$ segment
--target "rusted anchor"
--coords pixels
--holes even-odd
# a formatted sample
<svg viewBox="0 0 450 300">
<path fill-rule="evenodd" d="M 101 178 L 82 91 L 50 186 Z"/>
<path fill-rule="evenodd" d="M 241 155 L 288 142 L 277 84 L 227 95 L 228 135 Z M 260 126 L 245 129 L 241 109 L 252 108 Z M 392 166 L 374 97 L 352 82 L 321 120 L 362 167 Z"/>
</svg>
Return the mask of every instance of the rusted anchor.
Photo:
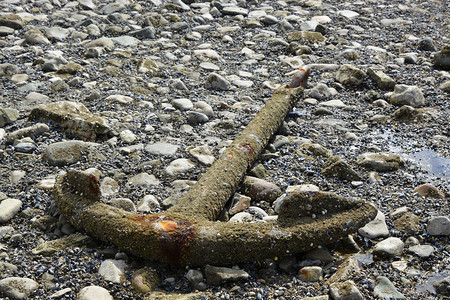
<svg viewBox="0 0 450 300">
<path fill-rule="evenodd" d="M 263 258 L 288 255 L 331 243 L 355 231 L 376 216 L 376 209 L 371 205 L 361 200 L 355 201 L 327 192 L 305 193 L 295 193 L 287 196 L 283 204 L 276 222 L 258 223 L 231 223 L 215 221 L 217 217 L 240 183 L 249 167 L 253 164 L 266 145 L 303 93 L 303 88 L 309 73 L 309 68 L 305 67 L 297 72 L 292 84 L 279 89 L 221 156 L 177 204 L 163 213 L 148 215 L 135 214 L 113 207 L 101 202 L 98 178 L 78 171 L 69 171 L 58 179 L 55 185 L 54 193 L 57 204 L 62 213 L 72 225 L 104 241 L 113 243 L 121 250 L 143 258 L 162 261 L 177 265 L 187 265 L 224 264 L 258 260 Z"/>
</svg>

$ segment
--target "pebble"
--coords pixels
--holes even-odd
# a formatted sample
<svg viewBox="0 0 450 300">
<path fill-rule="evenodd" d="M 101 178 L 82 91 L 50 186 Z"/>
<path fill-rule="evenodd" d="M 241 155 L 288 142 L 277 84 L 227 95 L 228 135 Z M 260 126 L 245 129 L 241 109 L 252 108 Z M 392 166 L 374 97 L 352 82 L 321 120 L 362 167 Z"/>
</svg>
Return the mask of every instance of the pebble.
<svg viewBox="0 0 450 300">
<path fill-rule="evenodd" d="M 209 74 L 207 78 L 205 83 L 205 87 L 206 89 L 223 90 L 229 90 L 230 88 L 230 83 L 222 76 L 214 72 Z"/>
<path fill-rule="evenodd" d="M 243 190 L 242 189 L 243 194 L 249 196 L 254 202 L 265 201 L 271 203 L 275 201 L 280 195 L 281 197 L 282 192 L 280 188 L 274 184 L 259 178 L 248 176 L 246 176 L 242 184 Z"/>
<path fill-rule="evenodd" d="M 438 188 L 431 184 L 427 183 L 426 183 L 419 186 L 413 190 L 414 193 L 418 193 L 420 196 L 434 198 L 440 199 L 444 199 L 445 198 L 445 194 L 438 189 Z"/>
<path fill-rule="evenodd" d="M 354 66 L 346 64 L 342 66 L 341 66 L 338 71 L 336 75 L 336 79 L 339 83 L 347 85 L 360 85 L 366 77 L 366 73 L 362 71 Z"/>
<path fill-rule="evenodd" d="M 159 207 L 160 205 L 156 198 L 152 195 L 146 195 L 137 205 L 136 210 L 139 212 L 143 212 L 148 213 L 152 211 L 154 209 Z"/>
<path fill-rule="evenodd" d="M 191 155 L 201 163 L 207 166 L 211 166 L 215 160 L 215 157 L 212 155 L 211 150 L 208 145 L 203 145 L 201 146 L 196 147 L 189 149 L 188 147 L 188 151 L 190 155 Z"/>
</svg>

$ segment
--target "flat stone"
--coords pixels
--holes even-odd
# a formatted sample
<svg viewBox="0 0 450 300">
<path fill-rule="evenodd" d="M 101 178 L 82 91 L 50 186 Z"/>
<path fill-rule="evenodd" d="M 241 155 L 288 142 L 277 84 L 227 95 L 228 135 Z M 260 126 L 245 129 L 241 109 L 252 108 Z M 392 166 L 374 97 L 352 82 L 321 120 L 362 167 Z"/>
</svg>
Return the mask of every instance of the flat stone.
<svg viewBox="0 0 450 300">
<path fill-rule="evenodd" d="M 298 41 L 299 42 L 320 43 L 324 43 L 325 39 L 325 38 L 322 34 L 318 32 L 304 31 L 295 31 L 291 32 L 287 32 L 287 41 L 290 42 Z"/>
<path fill-rule="evenodd" d="M 177 159 L 171 162 L 168 167 L 167 166 L 165 170 L 167 174 L 171 176 L 175 176 L 188 172 L 193 169 L 195 168 L 195 164 L 191 161 L 188 159 L 180 158 L 182 159 Z"/>
<path fill-rule="evenodd" d="M 45 160 L 51 165 L 57 166 L 61 166 L 73 164 L 77 162 L 82 157 L 87 148 L 86 142 L 74 140 L 73 141 L 59 142 L 51 144 L 46 148 L 44 155 Z"/>
<path fill-rule="evenodd" d="M 229 90 L 230 88 L 230 83 L 222 76 L 214 72 L 209 74 L 205 83 L 205 89 L 222 90 Z"/>
<path fill-rule="evenodd" d="M 137 137 L 131 130 L 126 129 L 126 130 L 121 131 L 119 135 L 122 142 L 126 144 L 130 144 L 136 141 Z"/>
<path fill-rule="evenodd" d="M 377 279 L 377 283 L 374 289 L 374 295 L 382 299 L 405 299 L 405 296 L 399 292 L 388 278 L 384 276 L 378 276 Z"/>
<path fill-rule="evenodd" d="M 450 219 L 446 216 L 435 216 L 437 217 L 433 217 L 428 221 L 427 228 L 427 233 L 433 236 L 441 235 L 445 236 L 449 236 L 450 234 Z"/>
<path fill-rule="evenodd" d="M 401 239 L 394 237 L 390 237 L 376 244 L 373 250 L 373 252 L 375 255 L 387 257 L 396 257 L 401 255 L 403 251 L 404 244 L 401 240 Z"/>
<path fill-rule="evenodd" d="M 201 163 L 207 166 L 211 166 L 215 160 L 215 158 L 212 154 L 211 150 L 208 145 L 202 145 L 188 150 L 189 154 L 193 156 L 195 158 Z"/>
<path fill-rule="evenodd" d="M 443 199 L 445 198 L 445 194 L 438 189 L 438 188 L 431 184 L 427 183 L 426 183 L 419 186 L 413 190 L 414 193 L 418 193 L 420 196 L 438 199 Z"/>
<path fill-rule="evenodd" d="M 4 295 L 13 299 L 22 299 L 26 298 L 31 295 L 34 291 L 38 289 L 39 285 L 36 281 L 28 278 L 14 277 L 8 277 L 0 280 L 0 290 Z"/>
<path fill-rule="evenodd" d="M 421 90 L 416 86 L 410 86 L 402 84 L 398 84 L 400 85 L 395 85 L 394 92 L 390 98 L 391 104 L 398 106 L 408 105 L 414 107 L 419 107 L 425 105 L 425 99 L 423 95 Z"/>
<path fill-rule="evenodd" d="M 354 66 L 346 64 L 340 67 L 336 75 L 336 80 L 342 84 L 356 85 L 360 85 L 365 78 L 367 74 Z"/>
<path fill-rule="evenodd" d="M 174 155 L 177 151 L 179 147 L 179 146 L 173 144 L 162 142 L 158 142 L 160 143 L 149 144 L 143 149 L 150 154 L 156 155 L 169 156 Z"/>
<path fill-rule="evenodd" d="M 374 80 L 379 88 L 385 90 L 393 90 L 395 86 L 395 81 L 390 77 L 381 71 L 372 68 L 368 68 L 367 74 Z"/>
<path fill-rule="evenodd" d="M 389 231 L 386 224 L 385 219 L 385 215 L 380 211 L 379 210 L 375 218 L 357 231 L 362 236 L 371 239 L 375 239 L 379 237 L 385 237 L 389 235 Z"/>
<path fill-rule="evenodd" d="M 361 300 L 365 299 L 352 280 L 348 280 L 344 282 L 337 282 L 333 283 L 329 286 L 330 294 L 331 298 L 337 300 Z"/>
<path fill-rule="evenodd" d="M 137 205 L 137 206 L 136 210 L 139 212 L 149 213 L 150 212 L 154 209 L 159 207 L 160 205 L 157 199 L 152 195 L 146 195 Z"/>
<path fill-rule="evenodd" d="M 31 253 L 34 255 L 50 256 L 59 251 L 65 250 L 67 248 L 71 248 L 76 247 L 83 246 L 87 244 L 92 241 L 90 237 L 77 233 L 75 234 L 71 234 L 59 239 L 54 240 L 45 242 L 32 249 Z"/>
<path fill-rule="evenodd" d="M 20 210 L 22 206 L 22 201 L 21 201 L 17 199 L 10 198 L 9 198 L 2 200 L 0 203 L 0 224 L 6 223 L 7 222 L 13 218 Z"/>
<path fill-rule="evenodd" d="M 180 99 L 175 99 L 172 101 L 172 105 L 176 108 L 183 111 L 191 110 L 193 108 L 193 104 L 191 100 L 184 98 L 178 98 Z"/>
<path fill-rule="evenodd" d="M 256 177 L 246 176 L 243 181 L 242 186 L 242 193 L 250 197 L 253 202 L 266 201 L 270 203 L 274 202 L 278 197 L 282 195 L 281 189 L 276 185 L 265 180 Z"/>
<path fill-rule="evenodd" d="M 309 267 L 304 267 L 300 269 L 298 275 L 300 280 L 307 282 L 314 282 L 322 280 L 324 278 L 322 277 L 323 273 L 322 268 L 318 266 L 307 266 Z"/>
<path fill-rule="evenodd" d="M 248 10 L 244 8 L 236 6 L 227 6 L 223 8 L 222 13 L 225 15 L 242 15 L 247 16 L 248 14 Z"/>
<path fill-rule="evenodd" d="M 137 175 L 136 175 L 129 179 L 128 184 L 135 186 L 139 186 L 150 187 L 148 186 L 158 185 L 160 182 L 153 174 L 149 174 L 144 172 Z"/>
<path fill-rule="evenodd" d="M 126 96 L 124 95 L 117 94 L 113 95 L 110 95 L 104 100 L 114 102 L 121 104 L 128 104 L 134 101 L 135 100 L 131 97 Z"/>
<path fill-rule="evenodd" d="M 450 44 L 446 44 L 440 51 L 434 54 L 433 61 L 434 67 L 440 69 L 449 71 L 450 69 Z"/>
<path fill-rule="evenodd" d="M 333 155 L 326 160 L 322 169 L 322 174 L 329 176 L 335 176 L 344 180 L 357 181 L 362 180 L 363 177 L 350 166 L 350 165 L 337 155 Z"/>
<path fill-rule="evenodd" d="M 113 134 L 107 122 L 103 118 L 93 115 L 83 104 L 70 101 L 62 101 L 59 102 L 44 104 L 37 107 L 32 110 L 29 116 L 30 119 L 45 122 L 52 121 L 59 124 L 67 130 L 80 137 L 89 140 L 94 140 L 98 136 L 109 136 Z"/>
<path fill-rule="evenodd" d="M 24 21 L 19 15 L 15 14 L 6 14 L 8 15 L 4 15 L 0 16 L 0 26 L 4 26 L 15 29 L 22 29 L 24 25 Z"/>
<path fill-rule="evenodd" d="M 340 10 L 339 12 L 338 10 L 338 15 L 345 17 L 349 19 L 355 18 L 355 17 L 359 16 L 359 13 L 356 12 L 351 10 Z"/>
<path fill-rule="evenodd" d="M 116 283 L 121 283 L 125 281 L 126 275 L 126 270 L 128 267 L 125 261 L 123 260 L 118 260 L 108 259 L 104 261 L 103 261 L 99 268 L 98 272 L 99 274 L 104 280 Z"/>
<path fill-rule="evenodd" d="M 36 29 L 32 29 L 25 32 L 24 37 L 26 42 L 32 44 L 51 44 L 51 43 L 40 30 Z"/>
<path fill-rule="evenodd" d="M 231 282 L 241 280 L 246 280 L 250 278 L 250 275 L 246 272 L 242 270 L 230 268 L 222 267 L 217 267 L 209 265 L 206 265 L 205 270 L 206 279 L 210 283 L 214 285 L 218 285 L 222 284 L 226 282 Z"/>
<path fill-rule="evenodd" d="M 361 166 L 367 169 L 371 169 L 379 172 L 394 171 L 403 166 L 405 162 L 401 158 L 398 154 L 384 153 L 372 153 L 368 152 L 358 156 L 356 163 Z"/>
<path fill-rule="evenodd" d="M 78 294 L 78 300 L 112 300 L 114 299 L 106 289 L 102 287 L 98 286 L 90 286 L 82 288 Z"/>
<path fill-rule="evenodd" d="M 415 246 L 411 246 L 408 248 L 408 252 L 414 253 L 416 255 L 420 257 L 425 258 L 429 257 L 434 251 L 434 247 L 430 245 L 413 245 Z"/>
</svg>

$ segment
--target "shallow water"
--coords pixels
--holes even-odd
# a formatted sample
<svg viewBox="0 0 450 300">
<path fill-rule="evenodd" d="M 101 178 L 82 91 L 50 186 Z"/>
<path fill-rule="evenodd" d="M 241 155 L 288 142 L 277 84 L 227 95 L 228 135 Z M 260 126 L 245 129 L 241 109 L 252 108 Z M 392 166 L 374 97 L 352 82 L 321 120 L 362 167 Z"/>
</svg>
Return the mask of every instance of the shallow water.
<svg viewBox="0 0 450 300">
<path fill-rule="evenodd" d="M 401 154 L 408 160 L 419 165 L 423 169 L 429 173 L 437 177 L 450 178 L 450 158 L 446 157 L 440 156 L 433 150 L 426 149 L 420 151 L 406 154 L 405 152 Z"/>
</svg>

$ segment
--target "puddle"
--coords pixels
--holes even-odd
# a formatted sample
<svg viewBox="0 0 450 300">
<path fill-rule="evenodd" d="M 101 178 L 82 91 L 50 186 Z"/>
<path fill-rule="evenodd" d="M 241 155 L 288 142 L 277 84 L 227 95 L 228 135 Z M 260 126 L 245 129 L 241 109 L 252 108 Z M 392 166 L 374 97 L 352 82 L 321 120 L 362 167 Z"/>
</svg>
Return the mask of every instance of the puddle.
<svg viewBox="0 0 450 300">
<path fill-rule="evenodd" d="M 424 170 L 433 175 L 437 177 L 450 178 L 450 158 L 439 156 L 435 151 L 426 149 L 421 151 L 406 154 L 404 153 L 398 153 L 403 155 L 406 159 L 418 165 Z"/>
<path fill-rule="evenodd" d="M 448 273 L 444 272 L 444 273 L 431 276 L 427 281 L 422 284 L 416 286 L 415 288 L 417 292 L 422 293 L 427 291 L 433 294 L 436 294 L 435 287 L 434 289 L 433 284 L 448 276 L 450 273 Z"/>
</svg>

